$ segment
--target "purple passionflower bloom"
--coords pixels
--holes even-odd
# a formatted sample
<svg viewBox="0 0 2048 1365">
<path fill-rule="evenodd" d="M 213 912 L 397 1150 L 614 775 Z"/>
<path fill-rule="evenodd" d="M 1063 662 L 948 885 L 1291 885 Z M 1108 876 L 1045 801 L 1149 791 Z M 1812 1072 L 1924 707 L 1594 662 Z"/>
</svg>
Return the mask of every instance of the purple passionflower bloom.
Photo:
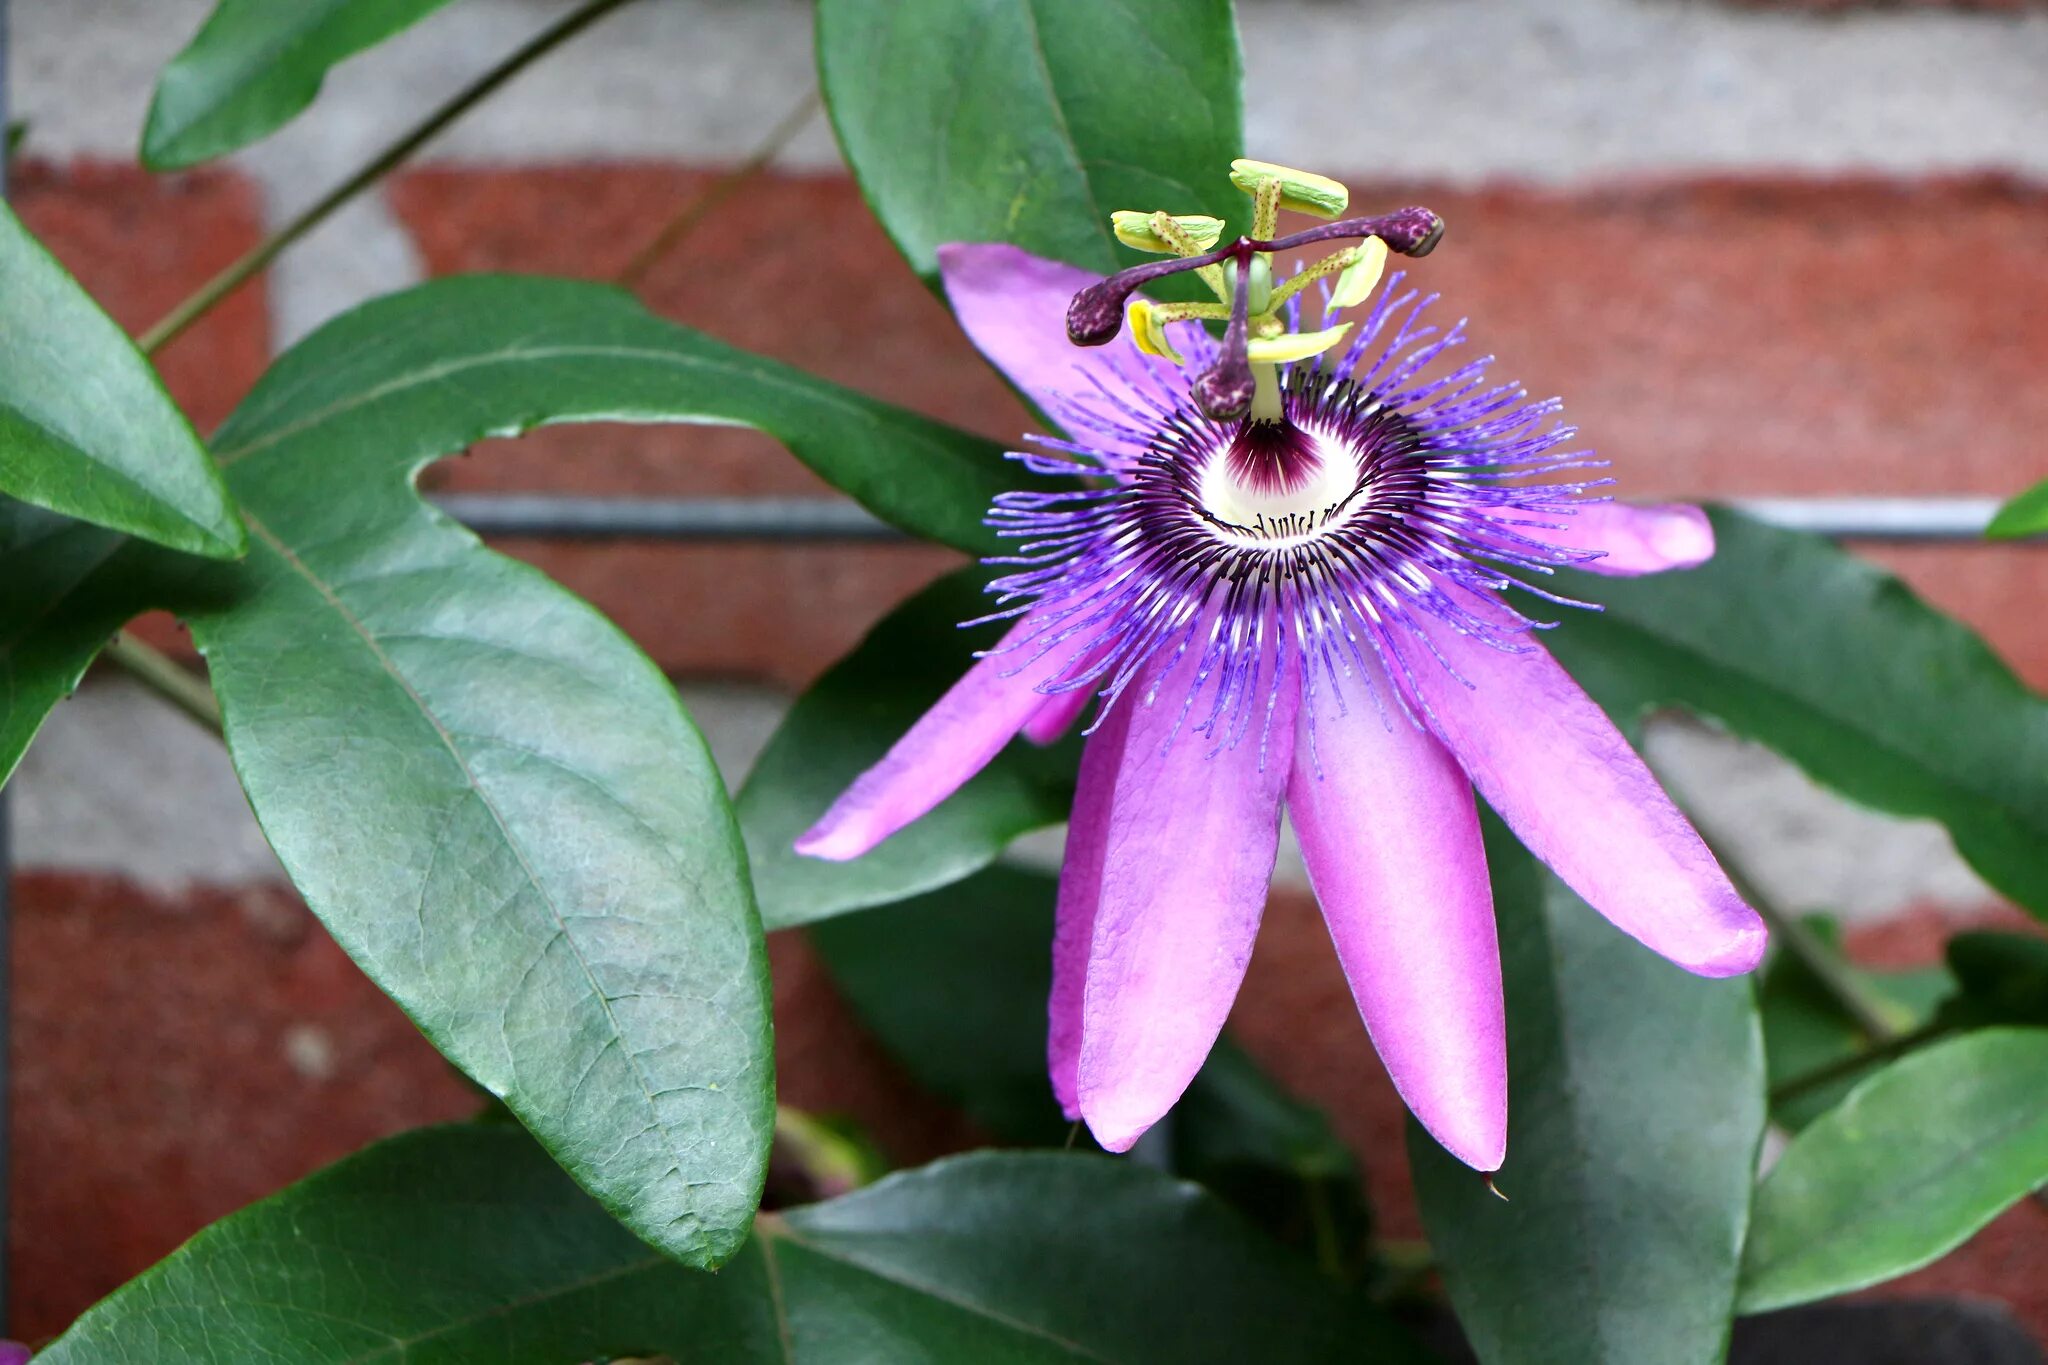
<svg viewBox="0 0 2048 1365">
<path fill-rule="evenodd" d="M 1695 974 L 1726 977 L 1755 967 L 1767 936 L 1694 830 L 1606 715 L 1547 653 L 1503 589 L 1573 605 L 1524 581 L 1560 566 L 1631 575 L 1697 565 L 1713 553 L 1709 521 L 1693 506 L 1629 506 L 1597 497 L 1552 401 L 1486 379 L 1489 358 L 1453 363 L 1464 323 L 1439 334 L 1398 274 L 1358 306 L 1346 344 L 1313 361 L 1271 365 L 1272 398 L 1243 416 L 1216 418 L 1200 383 L 1229 370 L 1246 328 L 1242 304 L 1221 346 L 1192 322 L 1085 351 L 1067 339 L 1078 312 L 1122 286 L 1006 245 L 951 245 L 939 251 L 946 293 L 976 346 L 1074 439 L 1033 438 L 1023 466 L 1063 484 L 999 497 L 990 522 L 1022 543 L 993 589 L 1017 623 L 796 845 L 803 854 L 853 859 L 938 805 L 1018 734 L 1049 743 L 1096 697 L 1059 883 L 1048 1057 L 1056 1097 L 1108 1150 L 1125 1151 L 1180 1098 L 1218 1036 L 1248 965 L 1286 808 L 1362 1019 L 1406 1105 L 1443 1146 L 1476 1170 L 1498 1169 L 1506 1147 L 1507 1067 L 1501 972 L 1474 787 L 1540 859 L 1621 930 Z"/>
</svg>

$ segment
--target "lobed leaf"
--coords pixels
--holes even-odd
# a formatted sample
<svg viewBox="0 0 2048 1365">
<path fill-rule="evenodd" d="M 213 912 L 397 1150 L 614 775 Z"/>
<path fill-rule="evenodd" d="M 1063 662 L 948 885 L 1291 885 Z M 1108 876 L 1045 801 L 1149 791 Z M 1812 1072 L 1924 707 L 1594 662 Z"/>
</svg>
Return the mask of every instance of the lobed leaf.
<svg viewBox="0 0 2048 1365">
<path fill-rule="evenodd" d="M 1763 1060 L 1755 1008 L 1747 981 L 1693 978 L 1614 929 L 1532 859 L 1491 815 L 1486 820 L 1487 859 L 1493 874 L 1506 991 L 1510 1071 L 1510 1125 L 1506 1162 L 1496 1179 L 1506 1203 L 1411 1121 L 1408 1146 L 1423 1218 L 1459 1319 L 1479 1358 L 1489 1365 L 1654 1365 L 1719 1361 L 1726 1349 L 1756 1157 L 1764 1126 Z"/>
<path fill-rule="evenodd" d="M 5 771 L 114 628 L 147 606 L 169 606 L 187 617 L 209 664 L 238 774 L 288 874 L 339 941 L 450 1058 L 510 1107 L 591 1191 L 653 1245 L 694 1264 L 718 1264 L 741 1245 L 761 1188 L 773 1120 L 766 960 L 736 821 L 704 743 L 659 671 L 602 616 L 531 569 L 492 553 L 416 495 L 411 480 L 433 458 L 486 438 L 567 421 L 752 422 L 916 520 L 947 525 L 981 473 L 982 443 L 659 321 L 619 291 L 566 282 L 473 276 L 382 299 L 325 327 L 278 362 L 215 439 L 218 459 L 247 510 L 255 547 L 243 565 L 212 567 L 13 504 L 0 507 L 0 664 L 7 684 L 0 767 Z"/>
<path fill-rule="evenodd" d="M 940 1162 L 829 1202 L 762 1218 L 748 1247 L 716 1276 L 689 1271 L 650 1253 L 579 1192 L 516 1130 L 504 1126 L 430 1129 L 390 1140 L 220 1222 L 95 1308 L 37 1359 L 55 1365 L 172 1359 L 206 1365 L 286 1358 L 298 1365 L 534 1365 L 665 1353 L 678 1361 L 807 1362 L 928 1359 L 1009 1362 L 1412 1360 L 1399 1334 L 1281 1255 L 1197 1189 L 1131 1163 L 1049 1153 L 981 1154 Z"/>
<path fill-rule="evenodd" d="M 152 368 L 123 332 L 5 206 L 0 204 L 0 494 L 80 520 L 139 536 L 176 550 L 217 558 L 233 558 L 247 551 L 246 535 L 212 460 Z"/>
</svg>

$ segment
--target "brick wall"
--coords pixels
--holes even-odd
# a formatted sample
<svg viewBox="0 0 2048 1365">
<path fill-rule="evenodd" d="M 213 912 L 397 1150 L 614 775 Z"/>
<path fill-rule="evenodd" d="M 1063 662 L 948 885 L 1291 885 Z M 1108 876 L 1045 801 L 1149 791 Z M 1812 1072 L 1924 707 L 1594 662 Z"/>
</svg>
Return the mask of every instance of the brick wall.
<svg viewBox="0 0 2048 1365">
<path fill-rule="evenodd" d="M 1417 274 L 1531 388 L 1557 392 L 1633 494 L 2005 492 L 2046 472 L 2039 434 L 2048 422 L 2048 103 L 2038 99 L 2048 17 L 1874 9 L 1818 20 L 1766 9 L 1594 0 L 1575 6 L 1375 6 L 1245 0 L 1254 152 L 1348 176 L 1359 202 L 1423 199 L 1446 213 L 1452 236 Z M 276 876 L 220 758 L 147 697 L 103 684 L 55 718 L 14 792 L 21 842 L 12 1042 L 14 1330 L 45 1335 L 208 1221 L 387 1131 L 466 1112 L 473 1095 L 339 952 Z M 424 275 L 493 268 L 598 277 L 614 273 L 808 82 L 802 6 L 681 0 L 625 12 L 484 114 L 165 352 L 165 378 L 203 427 L 221 419 L 276 347 L 356 298 Z M 223 169 L 154 179 L 126 167 L 149 74 L 205 14 L 204 0 L 81 0 L 18 9 L 14 75 L 33 153 L 14 187 L 22 214 L 126 325 L 142 327 L 419 108 L 562 7 L 551 0 L 470 0 L 337 77 L 311 118 Z M 644 282 L 643 297 L 662 313 L 929 414 L 1003 437 L 1025 416 L 894 255 L 815 126 L 775 171 L 716 213 Z M 953 556 L 927 547 L 505 544 L 600 604 L 671 670 L 733 768 L 742 766 L 779 703 Z M 1835 903 L 1861 918 L 1851 945 L 1872 960 L 1927 961 L 1948 918 L 2000 916 L 1936 836 L 1844 810 L 1761 758 L 1721 755 L 1743 851 L 1801 906 Z M 1395 1235 L 1416 1231 L 1400 1153 L 1400 1119 L 1308 900 L 1282 887 L 1232 1027 L 1287 1082 L 1325 1105 L 1365 1159 Z M 789 495 L 824 491 L 773 444 L 744 431 L 579 427 L 482 447 L 430 475 L 441 488 Z M 856 1114 L 899 1160 L 919 1160 L 973 1139 L 963 1120 L 918 1097 L 849 1019 L 800 939 L 774 943 L 782 1091 L 792 1103 Z M 2036 685 L 2048 685 L 2048 550 L 1960 546 L 1881 553 L 1929 597 L 1978 626 Z M 1994 1224 L 1962 1255 L 1906 1283 L 2009 1297 L 2048 1334 L 2048 1220 L 2029 1205 Z M 1910 850 L 1883 886 L 1845 882 L 1815 849 L 1866 865 L 1877 848 Z"/>
</svg>

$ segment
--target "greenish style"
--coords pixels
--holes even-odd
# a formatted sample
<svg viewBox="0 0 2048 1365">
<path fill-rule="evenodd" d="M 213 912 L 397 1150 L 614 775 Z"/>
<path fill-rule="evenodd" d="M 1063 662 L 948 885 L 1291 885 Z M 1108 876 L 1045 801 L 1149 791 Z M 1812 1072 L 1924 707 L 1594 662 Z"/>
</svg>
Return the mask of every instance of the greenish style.
<svg viewBox="0 0 2048 1365">
<path fill-rule="evenodd" d="M 1753 1225 L 1743 1264 L 1740 1312 L 1752 1313 L 1804 1303 L 1876 1284 L 1926 1265 L 1960 1244 L 2005 1208 L 2048 1179 L 2048 1029 L 1989 1029 L 1918 1051 L 1873 1076 L 1795 1138 L 1758 1190 Z"/>
<path fill-rule="evenodd" d="M 1227 180 L 1228 165 L 1242 153 L 1242 62 L 1231 0 L 819 0 L 816 37 L 822 86 L 844 153 L 878 218 L 919 275 L 936 281 L 936 247 L 946 242 L 1003 242 L 1106 274 L 1143 258 L 1116 243 L 1109 226 L 1112 211 L 1214 211 L 1242 217 L 1244 203 Z"/>
<path fill-rule="evenodd" d="M 1988 882 L 2038 915 L 2048 917 L 2048 702 L 2028 689 L 1973 631 L 1929 607 L 1895 577 L 1814 536 L 1771 528 L 1718 508 L 1712 515 L 1719 549 L 1702 568 L 1640 580 L 1560 573 L 1557 591 L 1602 605 L 1599 613 L 1566 611 L 1544 643 L 1624 727 L 1660 707 L 1681 707 L 1780 752 L 1819 782 L 1868 807 L 1900 816 L 1937 819 L 1949 829 L 1959 851 Z"/>
<path fill-rule="evenodd" d="M 1986 534 L 1993 539 L 2013 539 L 2048 533 L 2048 481 L 2044 481 L 2018 495 L 2001 507 L 1987 527 Z"/>
<path fill-rule="evenodd" d="M 1614 930 L 1519 847 L 1490 813 L 1484 829 L 1499 924 L 1509 1040 L 1509 1131 L 1506 1162 L 1496 1178 L 1506 1203 L 1411 1121 L 1408 1147 L 1425 1225 L 1457 1314 L 1479 1357 L 1492 1365 L 1697 1365 L 1724 1357 L 1764 1115 L 1761 1033 L 1747 980 L 1694 978 Z"/>
<path fill-rule="evenodd" d="M 217 568 L 11 503 L 0 510 L 0 654 L 11 690 L 0 738 L 6 768 L 116 627 L 146 607 L 167 606 L 186 616 L 208 661 L 238 774 L 286 871 L 340 942 L 452 1060 L 508 1105 L 593 1193 L 648 1241 L 690 1264 L 716 1265 L 740 1247 L 762 1183 L 773 1118 L 767 965 L 737 825 L 703 741 L 654 665 L 599 614 L 530 568 L 492 553 L 417 496 L 412 481 L 434 457 L 549 422 L 755 422 L 824 471 L 903 490 L 894 505 L 950 516 L 980 443 L 657 320 L 622 292 L 571 282 L 470 276 L 384 298 L 330 324 L 279 361 L 217 436 L 214 450 L 248 516 L 255 547 L 245 564 Z"/>
<path fill-rule="evenodd" d="M 311 105 L 330 68 L 396 34 L 448 4 L 451 0 L 292 0 L 221 0 L 195 38 L 163 69 L 149 110 L 140 152 L 144 164 L 159 171 L 182 168 L 225 155 L 269 135 Z"/>
<path fill-rule="evenodd" d="M 4 205 L 0 205 L 0 398 L 0 493 L 70 517 L 147 539 L 174 550 L 215 558 L 233 558 L 247 552 L 246 535 L 218 472 L 200 439 L 165 391 L 153 368 L 122 331 Z"/>
<path fill-rule="evenodd" d="M 1868 1034 L 1808 965 L 1792 952 L 1779 951 L 1764 970 L 1757 993 L 1765 1040 L 1768 1082 L 1772 1090 L 1862 1054 L 1885 1040 Z M 1865 971 L 1837 958 L 1836 969 L 1857 985 L 1895 1034 L 1905 1034 L 1926 1026 L 1956 990 L 1955 978 L 1941 966 L 1896 972 Z M 1842 1099 L 1864 1073 L 1852 1072 L 1773 1103 L 1772 1120 L 1796 1132 Z M 1816 939 L 1832 952 L 1840 936 L 1833 920 L 1814 915 L 1805 921 Z"/>
<path fill-rule="evenodd" d="M 1133 1164 L 1080 1155 L 985 1153 L 944 1161 L 829 1202 L 762 1217 L 747 1248 L 716 1276 L 689 1271 L 647 1250 L 582 1194 L 515 1128 L 500 1126 L 429 1129 L 390 1140 L 220 1222 L 92 1310 L 37 1360 L 55 1365 L 122 1360 L 238 1365 L 261 1358 L 303 1365 L 532 1365 L 665 1354 L 678 1361 L 820 1365 L 873 1360 L 970 1360 L 998 1365 L 1074 1362 L 1412 1360 L 1398 1335 L 1260 1238 L 1198 1189 Z"/>
<path fill-rule="evenodd" d="M 797 701 L 761 755 L 737 798 L 763 918 L 770 930 L 792 926 L 934 890 L 986 867 L 1020 834 L 1064 821 L 1071 803 L 1080 745 L 1073 739 L 1045 749 L 1017 740 L 934 811 L 856 861 L 832 862 L 796 855 L 793 845 L 855 777 L 872 764 L 964 673 L 975 652 L 1000 639 L 1002 622 L 963 631 L 958 624 L 991 611 L 981 569 L 966 569 L 939 580 L 901 605 Z"/>
<path fill-rule="evenodd" d="M 842 997 L 909 1075 L 1007 1143 L 1064 1145 L 1073 1129 L 1053 1099 L 1047 1072 L 1047 1017 L 1056 879 L 1047 873 L 1000 864 L 935 893 L 814 924 L 808 932 Z M 1283 1242 L 1313 1254 L 1329 1271 L 1348 1278 L 1364 1271 L 1370 1218 L 1356 1163 L 1321 1112 L 1292 1097 L 1226 1036 L 1220 1040 L 1174 1113 L 1169 1153 L 1175 1173 L 1197 1180 Z"/>
</svg>

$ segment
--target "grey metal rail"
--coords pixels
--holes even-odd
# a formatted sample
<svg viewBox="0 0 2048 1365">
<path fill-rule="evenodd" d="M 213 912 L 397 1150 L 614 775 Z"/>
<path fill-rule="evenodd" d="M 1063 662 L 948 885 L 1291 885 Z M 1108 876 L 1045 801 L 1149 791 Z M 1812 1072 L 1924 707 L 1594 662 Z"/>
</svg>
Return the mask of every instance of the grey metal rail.
<svg viewBox="0 0 2048 1365">
<path fill-rule="evenodd" d="M 566 539 L 636 538 L 703 541 L 874 542 L 905 541 L 909 538 L 852 502 L 840 498 L 734 497 L 673 498 L 534 494 L 451 494 L 434 499 L 443 510 L 482 535 Z M 1979 540 L 2000 502 L 1989 497 L 1772 497 L 1727 499 L 1727 504 L 1769 523 L 1843 539 L 1888 542 L 1966 542 Z"/>
</svg>

